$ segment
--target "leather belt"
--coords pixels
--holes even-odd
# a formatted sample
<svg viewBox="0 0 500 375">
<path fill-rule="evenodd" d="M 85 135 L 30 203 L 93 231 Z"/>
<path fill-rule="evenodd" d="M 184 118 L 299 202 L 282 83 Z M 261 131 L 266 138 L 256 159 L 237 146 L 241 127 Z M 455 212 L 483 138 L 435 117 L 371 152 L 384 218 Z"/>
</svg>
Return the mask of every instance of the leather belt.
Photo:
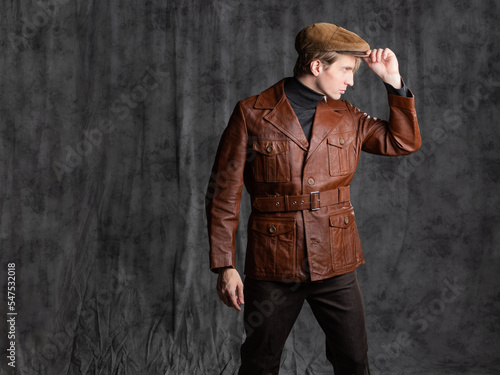
<svg viewBox="0 0 500 375">
<path fill-rule="evenodd" d="M 322 192 L 317 191 L 302 195 L 288 195 L 272 197 L 258 197 L 253 200 L 252 207 L 261 212 L 281 212 L 305 210 L 309 210 L 314 211 L 326 206 L 350 201 L 350 186 L 346 186 Z"/>
</svg>

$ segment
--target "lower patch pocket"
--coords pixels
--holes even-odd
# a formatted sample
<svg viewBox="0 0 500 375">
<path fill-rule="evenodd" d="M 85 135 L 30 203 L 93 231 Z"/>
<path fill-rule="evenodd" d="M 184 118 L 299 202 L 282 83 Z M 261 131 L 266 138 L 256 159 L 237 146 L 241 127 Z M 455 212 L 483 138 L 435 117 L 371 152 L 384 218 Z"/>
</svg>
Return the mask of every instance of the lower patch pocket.
<svg viewBox="0 0 500 375">
<path fill-rule="evenodd" d="M 247 253 L 247 264 L 254 267 L 257 272 L 264 272 L 276 275 L 285 274 L 289 274 L 294 270 L 296 257 L 295 252 L 296 232 L 295 219 L 285 218 L 253 218 L 250 226 L 249 241 L 248 239 L 249 247 Z"/>
<path fill-rule="evenodd" d="M 354 209 L 350 207 L 347 209 L 337 212 L 331 214 L 329 218 L 330 228 L 330 239 L 332 263 L 334 271 L 351 268 L 361 260 L 361 246 L 357 229 L 355 222 Z"/>
</svg>

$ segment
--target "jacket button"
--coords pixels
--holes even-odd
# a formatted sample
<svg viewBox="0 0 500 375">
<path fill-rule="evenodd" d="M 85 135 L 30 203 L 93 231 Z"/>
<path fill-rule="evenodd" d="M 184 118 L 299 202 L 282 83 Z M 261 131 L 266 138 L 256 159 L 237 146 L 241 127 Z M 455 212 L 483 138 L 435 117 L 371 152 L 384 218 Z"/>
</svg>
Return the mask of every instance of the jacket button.
<svg viewBox="0 0 500 375">
<path fill-rule="evenodd" d="M 344 145 L 345 141 L 342 137 L 341 137 L 339 141 L 340 144 L 343 145 Z"/>
<path fill-rule="evenodd" d="M 344 222 L 346 225 L 349 224 L 349 218 L 350 217 L 346 216 L 345 215 Z"/>
<path fill-rule="evenodd" d="M 309 178 L 307 181 L 307 182 L 309 185 L 313 185 L 315 184 L 315 180 L 313 178 Z"/>
<path fill-rule="evenodd" d="M 276 232 L 276 228 L 273 224 L 272 226 L 268 228 L 268 230 L 270 234 L 274 234 Z"/>
<path fill-rule="evenodd" d="M 271 153 L 273 151 L 273 147 L 272 145 L 268 145 L 266 148 L 266 152 Z"/>
</svg>

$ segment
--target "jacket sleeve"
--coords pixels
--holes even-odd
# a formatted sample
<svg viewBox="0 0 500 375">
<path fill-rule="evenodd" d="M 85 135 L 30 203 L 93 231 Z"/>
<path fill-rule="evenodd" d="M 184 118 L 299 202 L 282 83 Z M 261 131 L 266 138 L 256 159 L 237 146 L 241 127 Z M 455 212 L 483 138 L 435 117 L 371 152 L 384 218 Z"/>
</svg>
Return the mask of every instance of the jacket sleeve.
<svg viewBox="0 0 500 375">
<path fill-rule="evenodd" d="M 414 103 L 414 97 L 405 97 L 388 94 L 388 100 L 390 108 L 390 117 L 388 121 L 373 118 L 358 109 L 354 109 L 353 116 L 358 116 L 359 132 L 362 142 L 362 150 L 370 153 L 384 155 L 393 156 L 409 154 L 417 151 L 421 145 L 421 138 Z"/>
<path fill-rule="evenodd" d="M 215 273 L 217 268 L 230 266 L 235 268 L 235 235 L 238 225 L 240 204 L 242 192 L 244 171 L 246 160 L 248 137 L 244 115 L 240 103 L 238 103 L 220 140 L 206 195 L 206 210 L 210 248 L 210 267 Z"/>
</svg>

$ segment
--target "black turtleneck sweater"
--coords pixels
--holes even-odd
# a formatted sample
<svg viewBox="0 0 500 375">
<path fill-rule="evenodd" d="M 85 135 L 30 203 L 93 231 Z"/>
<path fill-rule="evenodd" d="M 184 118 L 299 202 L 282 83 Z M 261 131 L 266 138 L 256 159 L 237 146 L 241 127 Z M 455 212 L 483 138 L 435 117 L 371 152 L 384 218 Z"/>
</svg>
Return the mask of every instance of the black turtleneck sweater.
<svg viewBox="0 0 500 375">
<path fill-rule="evenodd" d="M 310 141 L 312 126 L 317 105 L 318 105 L 320 101 L 324 99 L 325 96 L 309 88 L 294 76 L 295 77 L 287 78 L 284 84 L 284 88 L 285 94 L 293 109 L 303 129 L 307 139 Z"/>
<path fill-rule="evenodd" d="M 301 125 L 308 141 L 310 141 L 311 134 L 316 108 L 320 101 L 324 99 L 325 96 L 311 89 L 298 80 L 296 77 L 290 77 L 285 80 L 284 87 L 285 94 Z M 402 80 L 403 87 L 400 89 L 396 89 L 392 86 L 384 83 L 389 94 L 411 97 L 412 96 Z"/>
</svg>

